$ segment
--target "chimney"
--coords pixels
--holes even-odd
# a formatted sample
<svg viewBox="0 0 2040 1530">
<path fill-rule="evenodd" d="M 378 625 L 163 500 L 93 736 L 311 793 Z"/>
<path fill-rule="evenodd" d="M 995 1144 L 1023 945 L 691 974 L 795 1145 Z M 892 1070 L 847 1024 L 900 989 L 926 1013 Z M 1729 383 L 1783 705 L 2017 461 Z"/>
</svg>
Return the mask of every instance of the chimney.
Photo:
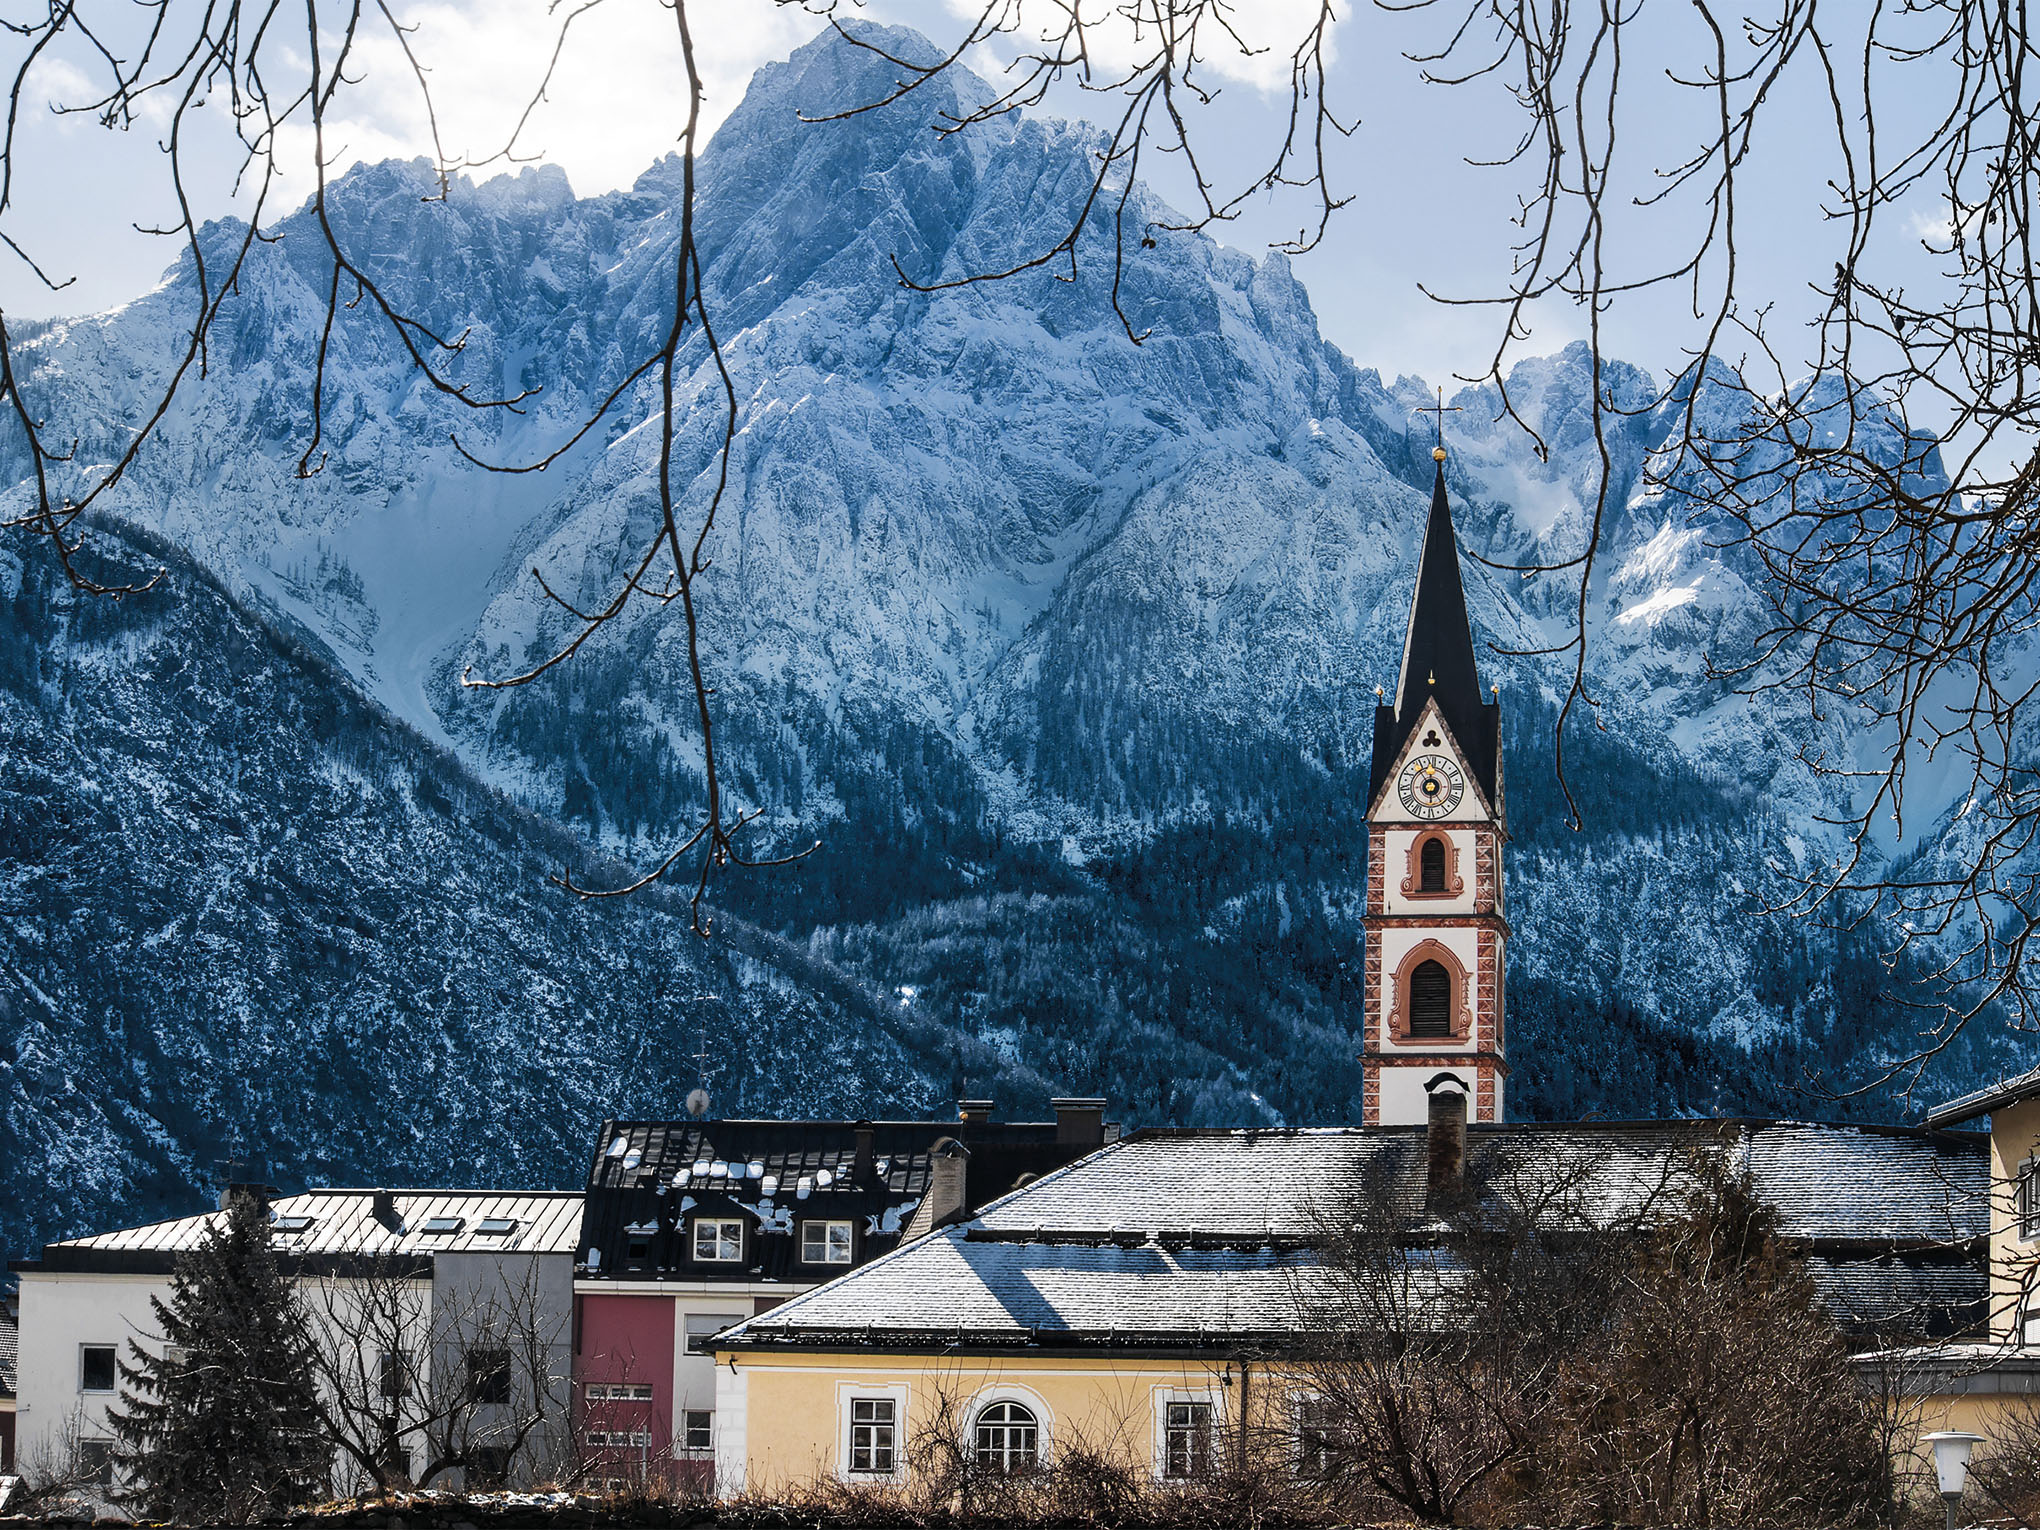
<svg viewBox="0 0 2040 1530">
<path fill-rule="evenodd" d="M 854 1129 L 855 1152 L 852 1175 L 853 1182 L 864 1183 L 875 1176 L 875 1130 L 870 1122 L 858 1122 Z"/>
<path fill-rule="evenodd" d="M 390 1231 L 400 1233 L 404 1230 L 396 1205 L 395 1194 L 392 1189 L 380 1188 L 374 1190 L 372 1196 L 372 1215 L 375 1221 Z"/>
<path fill-rule="evenodd" d="M 1427 1133 L 1427 1209 L 1436 1215 L 1464 1195 L 1467 1106 L 1466 1096 L 1458 1081 L 1448 1076 L 1429 1085 Z"/>
<path fill-rule="evenodd" d="M 940 1227 L 963 1216 L 968 1211 L 967 1174 L 970 1156 L 968 1148 L 954 1137 L 944 1137 L 932 1145 L 929 1188 L 927 1192 L 930 1230 Z"/>
<path fill-rule="evenodd" d="M 1056 1117 L 1056 1145 L 1088 1149 L 1100 1147 L 1104 1142 L 1104 1112 L 1107 1101 L 1101 1097 L 1063 1097 L 1051 1100 Z"/>
<path fill-rule="evenodd" d="M 969 1126 L 985 1125 L 989 1123 L 996 1102 L 988 1099 L 959 1099 L 958 1104 L 958 1118 L 960 1123 Z"/>
<path fill-rule="evenodd" d="M 266 1206 L 279 1192 L 267 1183 L 267 1161 L 258 1157 L 236 1157 L 217 1161 L 220 1172 L 218 1198 L 219 1209 L 225 1211 L 235 1197 L 243 1195 L 251 1196 L 260 1204 Z"/>
</svg>

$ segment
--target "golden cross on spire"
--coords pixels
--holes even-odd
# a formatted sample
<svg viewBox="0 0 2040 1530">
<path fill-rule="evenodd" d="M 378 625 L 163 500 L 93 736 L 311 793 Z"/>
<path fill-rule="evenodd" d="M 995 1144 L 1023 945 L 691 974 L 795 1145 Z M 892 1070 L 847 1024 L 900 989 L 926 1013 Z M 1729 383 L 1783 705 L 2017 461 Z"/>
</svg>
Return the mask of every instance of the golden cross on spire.
<svg viewBox="0 0 2040 1530">
<path fill-rule="evenodd" d="M 1442 385 L 1437 388 L 1438 403 L 1434 406 L 1421 406 L 1414 411 L 1420 413 L 1432 413 L 1436 415 L 1436 444 L 1433 455 L 1435 460 L 1442 462 L 1445 458 L 1442 433 L 1443 417 L 1444 412 L 1462 412 L 1462 406 L 1444 406 Z"/>
</svg>

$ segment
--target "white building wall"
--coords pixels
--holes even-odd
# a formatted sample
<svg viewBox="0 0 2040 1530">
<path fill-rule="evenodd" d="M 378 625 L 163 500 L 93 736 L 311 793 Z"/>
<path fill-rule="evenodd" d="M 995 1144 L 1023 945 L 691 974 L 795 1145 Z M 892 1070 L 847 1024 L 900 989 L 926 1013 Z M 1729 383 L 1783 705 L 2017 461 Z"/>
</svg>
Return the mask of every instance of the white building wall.
<svg viewBox="0 0 2040 1530">
<path fill-rule="evenodd" d="M 1450 1072 L 1460 1080 L 1470 1101 L 1474 1098 L 1478 1073 L 1473 1065 L 1452 1068 L 1436 1065 L 1383 1068 L 1380 1092 L 1381 1125 L 1422 1125 L 1428 1121 L 1429 1097 L 1425 1084 L 1442 1072 Z"/>
<path fill-rule="evenodd" d="M 121 1360 L 129 1359 L 129 1341 L 138 1339 L 146 1349 L 160 1354 L 162 1345 L 150 1298 L 168 1299 L 169 1277 L 23 1271 L 20 1277 L 20 1319 L 17 1392 L 17 1467 L 25 1476 L 67 1459 L 74 1441 L 111 1439 L 108 1409 L 118 1401 L 117 1394 L 87 1393 L 81 1388 L 83 1348 L 89 1345 L 114 1345 Z"/>
<path fill-rule="evenodd" d="M 1476 879 L 1475 875 L 1476 829 L 1470 826 L 1439 825 L 1458 854 L 1456 869 L 1448 861 L 1448 874 L 1455 869 L 1462 883 L 1462 892 L 1456 897 L 1431 896 L 1411 898 L 1401 893 L 1402 883 L 1408 873 L 1411 847 L 1431 828 L 1419 829 L 1392 828 L 1385 831 L 1384 860 L 1384 911 L 1390 914 L 1410 914 L 1440 916 L 1469 915 L 1475 912 Z"/>
<path fill-rule="evenodd" d="M 1448 1052 L 1475 1050 L 1472 1036 L 1465 1043 L 1433 1038 L 1407 1046 L 1392 1039 L 1388 1019 L 1395 1002 L 1394 979 L 1403 960 L 1415 946 L 1432 940 L 1444 946 L 1459 962 L 1465 975 L 1467 1004 L 1479 1022 L 1477 982 L 1478 930 L 1468 927 L 1434 929 L 1391 927 L 1383 931 L 1381 941 L 1382 953 L 1380 1011 L 1375 1020 L 1376 1039 L 1386 1056 L 1392 1057 L 1397 1051 Z M 1482 1028 L 1477 1022 L 1473 1034 L 1477 1036 Z"/>
<path fill-rule="evenodd" d="M 20 1328 L 17 1391 L 17 1467 L 27 1474 L 65 1462 L 78 1442 L 112 1439 L 109 1410 L 118 1406 L 121 1381 L 117 1371 L 115 1393 L 82 1390 L 82 1352 L 86 1346 L 113 1345 L 121 1362 L 130 1361 L 129 1340 L 158 1355 L 164 1347 L 151 1299 L 170 1301 L 171 1277 L 163 1275 L 23 1271 L 20 1277 Z M 350 1308 L 345 1292 L 354 1281 L 308 1279 L 299 1285 L 308 1319 L 326 1346 L 333 1346 L 337 1316 Z M 430 1282 L 414 1283 L 420 1332 L 429 1330 L 433 1308 Z M 357 1476 L 344 1456 L 336 1455 L 335 1468 L 343 1488 Z M 430 1354 L 421 1354 L 419 1382 L 430 1385 Z"/>
<path fill-rule="evenodd" d="M 672 1424 L 676 1454 L 685 1454 L 685 1413 L 694 1410 L 713 1410 L 716 1414 L 718 1473 L 721 1469 L 721 1395 L 724 1378 L 711 1354 L 687 1354 L 687 1318 L 691 1316 L 715 1319 L 720 1327 L 728 1327 L 754 1314 L 754 1300 L 748 1295 L 727 1296 L 719 1295 L 684 1296 L 678 1299 L 674 1335 L 674 1374 L 673 1391 L 675 1415 Z"/>
<path fill-rule="evenodd" d="M 748 1374 L 740 1367 L 714 1367 L 715 1393 L 715 1490 L 718 1497 L 731 1498 L 745 1491 L 748 1444 Z"/>
</svg>

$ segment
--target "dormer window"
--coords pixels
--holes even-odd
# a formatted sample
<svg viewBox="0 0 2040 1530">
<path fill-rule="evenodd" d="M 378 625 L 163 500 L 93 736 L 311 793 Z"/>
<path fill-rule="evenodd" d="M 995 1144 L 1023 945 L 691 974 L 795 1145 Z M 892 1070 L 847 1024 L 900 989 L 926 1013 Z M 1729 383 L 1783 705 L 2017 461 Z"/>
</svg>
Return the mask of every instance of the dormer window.
<svg viewBox="0 0 2040 1530">
<path fill-rule="evenodd" d="M 693 1223 L 692 1255 L 696 1262 L 739 1263 L 743 1261 L 744 1225 L 741 1219 L 721 1219 L 701 1218 Z"/>
<path fill-rule="evenodd" d="M 803 1263 L 849 1265 L 853 1257 L 853 1227 L 851 1221 L 808 1221 L 801 1224 L 801 1257 Z"/>
</svg>

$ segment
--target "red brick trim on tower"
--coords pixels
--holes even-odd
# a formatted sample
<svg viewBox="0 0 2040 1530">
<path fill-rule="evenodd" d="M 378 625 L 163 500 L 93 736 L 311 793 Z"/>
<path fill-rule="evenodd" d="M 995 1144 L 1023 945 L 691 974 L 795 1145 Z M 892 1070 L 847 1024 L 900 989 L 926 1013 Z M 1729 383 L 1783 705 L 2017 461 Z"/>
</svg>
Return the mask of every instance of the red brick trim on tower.
<svg viewBox="0 0 2040 1530">
<path fill-rule="evenodd" d="M 1497 868 L 1499 837 L 1492 832 L 1477 832 L 1475 840 L 1474 875 L 1475 879 L 1475 907 L 1482 912 L 1491 912 L 1499 904 Z"/>
<path fill-rule="evenodd" d="M 1477 954 L 1475 983 L 1477 995 L 1476 1010 L 1478 1014 L 1493 1017 L 1498 1014 L 1499 990 L 1499 942 L 1495 930 L 1484 928 L 1476 932 Z M 1499 1048 L 1500 1042 L 1498 1033 L 1491 1035 L 1491 1042 Z"/>
<path fill-rule="evenodd" d="M 1438 914 L 1425 911 L 1416 911 L 1408 913 L 1379 915 L 1375 920 L 1382 928 L 1404 928 L 1419 927 L 1425 929 L 1473 928 L 1498 930 L 1507 935 L 1508 929 L 1507 922 L 1495 914 Z"/>
<path fill-rule="evenodd" d="M 1366 1047 L 1361 1054 L 1362 1063 L 1403 1068 L 1420 1066 L 1450 1068 L 1463 1068 L 1484 1063 L 1495 1067 L 1498 1077 L 1505 1079 L 1513 1073 L 1506 1059 L 1486 1047 L 1470 1051 L 1425 1053 L 1412 1048 L 1386 1051 L 1378 1047 Z"/>
</svg>

